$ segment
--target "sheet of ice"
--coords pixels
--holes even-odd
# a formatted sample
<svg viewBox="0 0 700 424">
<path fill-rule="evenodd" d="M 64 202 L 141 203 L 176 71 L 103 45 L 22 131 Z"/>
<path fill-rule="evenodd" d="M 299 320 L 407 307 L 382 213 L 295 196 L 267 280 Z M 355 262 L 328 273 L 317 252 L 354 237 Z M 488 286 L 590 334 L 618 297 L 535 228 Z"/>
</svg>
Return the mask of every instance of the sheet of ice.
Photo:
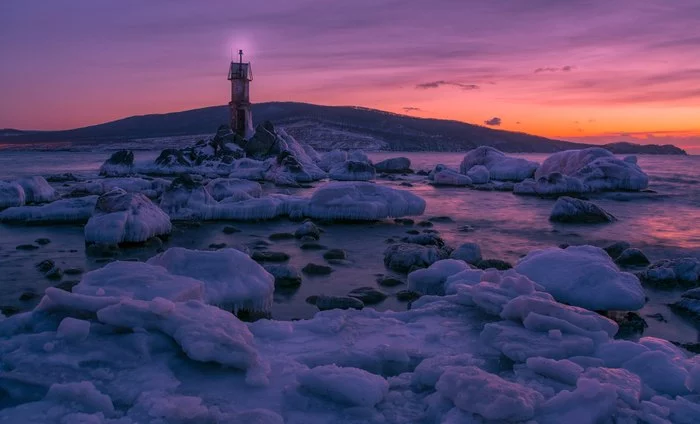
<svg viewBox="0 0 700 424">
<path fill-rule="evenodd" d="M 11 207 L 16 207 L 24 205 L 25 201 L 25 193 L 23 187 L 16 183 L 10 182 L 0 181 L 0 210 Z"/>
<path fill-rule="evenodd" d="M 140 243 L 156 236 L 169 234 L 172 228 L 169 217 L 159 207 L 154 204 L 145 196 L 139 193 L 127 193 L 121 189 L 115 189 L 100 196 L 97 202 L 92 216 L 85 226 L 85 242 L 90 243 L 119 244 L 124 243 Z"/>
<path fill-rule="evenodd" d="M 638 190 L 645 189 L 648 184 L 648 177 L 636 163 L 636 158 L 631 157 L 624 160 L 616 158 L 611 152 L 603 148 L 593 147 L 579 150 L 569 150 L 555 153 L 548 157 L 537 170 L 535 178 L 545 177 L 553 173 L 558 173 L 579 179 L 591 191 L 609 190 Z"/>
<path fill-rule="evenodd" d="M 366 182 L 332 182 L 321 187 L 314 192 L 303 212 L 304 216 L 313 218 L 347 220 L 375 220 L 393 217 L 420 215 L 424 212 L 426 204 L 422 198 L 408 191 L 399 190 L 384 186 Z"/>
<path fill-rule="evenodd" d="M 637 310 L 645 305 L 645 293 L 637 277 L 632 274 L 620 271 L 606 252 L 600 248 L 585 245 L 583 246 L 572 246 L 565 249 L 553 248 L 533 251 L 519 261 L 515 267 L 516 271 L 542 286 L 558 300 L 565 303 L 593 310 Z"/>
<path fill-rule="evenodd" d="M 59 198 L 59 195 L 54 188 L 50 186 L 48 182 L 41 176 L 32 176 L 30 177 L 24 177 L 16 180 L 15 183 L 22 187 L 24 194 L 25 203 L 40 203 L 51 202 Z"/>
<path fill-rule="evenodd" d="M 441 295 L 445 294 L 445 282 L 448 277 L 470 268 L 464 261 L 452 259 L 443 259 L 433 263 L 427 268 L 414 271 L 408 274 L 407 285 L 408 289 L 427 295 Z"/>
<path fill-rule="evenodd" d="M 238 310 L 259 311 L 269 311 L 273 300 L 274 284 L 274 277 L 261 266 L 244 253 L 237 250 L 228 248 L 215 251 L 204 251 L 190 250 L 179 247 L 174 247 L 148 260 L 147 265 L 163 267 L 172 274 L 195 279 L 204 283 L 204 302 L 237 312 Z"/>
<path fill-rule="evenodd" d="M 11 222 L 42 223 L 46 224 L 55 223 L 86 223 L 92 215 L 99 196 L 85 196 L 87 197 L 60 199 L 50 203 L 38 206 L 26 206 L 12 207 L 0 212 L 0 222 Z"/>
<path fill-rule="evenodd" d="M 328 398 L 335 402 L 355 406 L 371 407 L 382 401 L 389 391 L 389 383 L 382 377 L 357 368 L 345 367 L 339 367 L 335 365 L 324 365 L 315 367 L 298 375 L 298 380 L 300 387 L 314 394 Z"/>
<path fill-rule="evenodd" d="M 449 399 L 461 410 L 478 414 L 487 420 L 510 421 L 524 421 L 533 417 L 538 406 L 543 400 L 543 396 L 539 392 L 515 383 L 505 380 L 498 376 L 484 371 L 474 366 L 465 367 L 451 367 L 444 372 L 436 384 L 437 391 L 443 396 Z"/>
<path fill-rule="evenodd" d="M 509 157 L 502 152 L 492 147 L 486 146 L 481 146 L 466 153 L 460 165 L 460 173 L 465 174 L 476 165 L 481 165 L 489 169 L 490 179 L 494 180 L 509 181 L 520 181 L 533 176 L 538 166 L 537 162 L 532 162 L 525 159 Z"/>
<path fill-rule="evenodd" d="M 117 261 L 108 264 L 103 267 L 84 274 L 79 284 L 72 288 L 72 293 L 94 296 L 124 297 L 142 300 L 151 300 L 157 297 L 168 299 L 172 301 L 204 300 L 204 283 L 193 278 L 172 274 L 162 267 L 139 262 L 123 261 Z"/>
</svg>

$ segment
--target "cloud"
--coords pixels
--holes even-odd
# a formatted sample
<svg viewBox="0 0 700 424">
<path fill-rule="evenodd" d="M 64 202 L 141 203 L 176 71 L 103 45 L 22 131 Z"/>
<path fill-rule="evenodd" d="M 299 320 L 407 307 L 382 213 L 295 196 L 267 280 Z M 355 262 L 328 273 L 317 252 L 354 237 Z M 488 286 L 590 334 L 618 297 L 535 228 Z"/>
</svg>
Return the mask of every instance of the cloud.
<svg viewBox="0 0 700 424">
<path fill-rule="evenodd" d="M 549 72 L 549 73 L 556 72 L 569 72 L 575 69 L 576 69 L 576 67 L 569 65 L 565 65 L 567 66 L 559 67 L 541 67 L 534 70 L 534 73 L 538 73 Z"/>
<path fill-rule="evenodd" d="M 408 113 L 413 112 L 421 111 L 423 109 L 416 107 L 403 107 L 403 110 Z"/>
<path fill-rule="evenodd" d="M 494 117 L 490 119 L 483 122 L 486 123 L 484 124 L 491 126 L 500 126 L 502 122 L 501 118 L 497 117 Z"/>
<path fill-rule="evenodd" d="M 467 84 L 451 81 L 439 80 L 435 81 L 417 84 L 416 87 L 418 89 L 429 89 L 438 88 L 441 86 L 451 86 L 459 88 L 463 90 L 476 90 L 480 88 L 478 85 L 472 84 Z"/>
</svg>

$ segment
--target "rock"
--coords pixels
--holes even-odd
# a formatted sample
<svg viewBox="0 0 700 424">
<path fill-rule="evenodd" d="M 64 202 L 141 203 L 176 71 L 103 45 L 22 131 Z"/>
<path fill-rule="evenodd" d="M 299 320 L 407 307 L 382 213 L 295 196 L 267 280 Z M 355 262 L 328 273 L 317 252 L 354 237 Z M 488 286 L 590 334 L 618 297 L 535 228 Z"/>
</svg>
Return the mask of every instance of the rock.
<svg viewBox="0 0 700 424">
<path fill-rule="evenodd" d="M 327 247 L 323 245 L 316 242 L 303 242 L 299 247 L 300 249 L 305 250 L 323 250 L 327 249 Z"/>
<path fill-rule="evenodd" d="M 458 226 L 458 231 L 461 232 L 471 232 L 475 230 L 475 229 L 473 226 L 469 225 L 464 225 L 459 227 Z"/>
<path fill-rule="evenodd" d="M 617 259 L 623 251 L 631 247 L 630 243 L 623 241 L 618 241 L 603 248 L 604 252 L 605 250 L 612 259 Z"/>
<path fill-rule="evenodd" d="M 20 312 L 20 309 L 16 307 L 8 305 L 4 306 L 0 306 L 0 314 L 1 314 L 7 317 L 14 315 Z"/>
<path fill-rule="evenodd" d="M 306 274 L 313 275 L 327 275 L 334 271 L 331 267 L 325 265 L 321 265 L 312 263 L 310 263 L 302 268 L 302 272 Z"/>
<path fill-rule="evenodd" d="M 62 278 L 63 274 L 62 270 L 57 267 L 55 267 L 50 270 L 44 274 L 47 279 L 52 280 L 59 280 Z"/>
<path fill-rule="evenodd" d="M 436 186 L 467 186 L 472 184 L 471 179 L 467 176 L 460 173 L 442 164 L 438 164 L 428 175 L 428 179 Z"/>
<path fill-rule="evenodd" d="M 349 292 L 348 295 L 350 297 L 356 298 L 362 301 L 366 305 L 371 305 L 379 303 L 388 297 L 386 293 L 371 287 L 360 287 Z"/>
<path fill-rule="evenodd" d="M 621 266 L 628 266 L 626 267 L 635 266 L 646 266 L 651 263 L 641 250 L 634 248 L 629 248 L 625 250 L 615 259 L 615 263 Z"/>
<path fill-rule="evenodd" d="M 43 273 L 47 272 L 55 267 L 55 265 L 54 261 L 53 261 L 49 259 L 42 261 L 35 266 L 38 271 Z"/>
<path fill-rule="evenodd" d="M 552 211 L 549 220 L 564 223 L 601 223 L 614 222 L 616 218 L 594 203 L 587 201 L 564 196 L 559 198 L 556 202 Z"/>
<path fill-rule="evenodd" d="M 416 230 L 409 230 L 405 232 L 408 234 L 413 235 L 421 234 L 420 233 L 420 231 Z"/>
<path fill-rule="evenodd" d="M 290 265 L 285 264 L 283 265 L 266 265 L 264 269 L 275 277 L 275 287 L 288 288 L 295 288 L 300 286 L 302 281 L 302 276 L 296 268 Z"/>
<path fill-rule="evenodd" d="M 462 260 L 470 264 L 474 264 L 479 263 L 482 259 L 481 251 L 479 246 L 475 243 L 464 243 L 451 252 L 450 258 L 455 259 Z"/>
<path fill-rule="evenodd" d="M 284 262 L 289 260 L 290 256 L 284 252 L 266 251 L 256 251 L 252 254 L 251 258 L 257 262 Z"/>
<path fill-rule="evenodd" d="M 68 268 L 64 270 L 64 274 L 67 275 L 78 275 L 83 273 L 84 271 L 83 269 L 79 268 Z"/>
<path fill-rule="evenodd" d="M 0 181 L 0 210 L 12 207 L 18 207 L 24 205 L 26 200 L 26 194 L 22 186 L 15 182 L 9 182 Z"/>
<path fill-rule="evenodd" d="M 421 297 L 422 295 L 423 294 L 410 290 L 402 290 L 396 293 L 397 300 L 404 302 L 411 302 Z"/>
<path fill-rule="evenodd" d="M 343 260 L 347 259 L 347 255 L 345 251 L 342 249 L 330 249 L 323 254 L 324 259 L 329 260 Z"/>
<path fill-rule="evenodd" d="M 47 238 L 39 238 L 35 240 L 35 244 L 36 243 L 40 245 L 46 245 L 52 242 L 51 241 L 51 240 Z"/>
<path fill-rule="evenodd" d="M 389 276 L 382 276 L 377 279 L 377 283 L 382 286 L 387 287 L 392 287 L 404 284 L 406 283 L 400 279 Z"/>
<path fill-rule="evenodd" d="M 437 232 L 432 230 L 424 230 L 424 232 L 420 234 L 416 235 L 411 235 L 401 238 L 401 242 L 408 243 L 417 244 L 425 246 L 434 246 L 441 247 L 445 246 L 443 239 L 439 236 Z"/>
<path fill-rule="evenodd" d="M 484 259 L 475 264 L 476 267 L 480 269 L 488 269 L 493 268 L 499 270 L 508 270 L 514 267 L 508 262 L 498 259 Z"/>
<path fill-rule="evenodd" d="M 693 258 L 679 258 L 669 260 L 667 259 L 655 262 L 639 274 L 640 279 L 646 283 L 661 287 L 673 287 L 678 285 L 685 286 L 691 285 L 692 286 L 700 284 L 700 260 Z"/>
<path fill-rule="evenodd" d="M 617 335 L 618 338 L 623 337 L 623 338 L 635 335 L 642 334 L 648 325 L 644 319 L 636 312 L 627 312 L 609 311 L 603 315 L 618 323 L 619 327 Z"/>
<path fill-rule="evenodd" d="M 405 218 L 397 218 L 393 220 L 395 223 L 400 224 L 407 226 L 411 226 L 414 225 L 415 221 L 413 219 Z"/>
<path fill-rule="evenodd" d="M 422 221 L 421 221 L 416 224 L 417 225 L 421 227 L 433 227 L 433 223 L 429 221 L 424 221 L 426 220 Z"/>
<path fill-rule="evenodd" d="M 102 243 L 95 243 L 87 246 L 86 249 L 86 254 L 89 256 L 105 258 L 108 258 L 116 256 L 119 254 L 119 248 L 113 245 Z"/>
<path fill-rule="evenodd" d="M 38 248 L 40 247 L 32 244 L 22 244 L 17 246 L 16 245 L 16 250 L 21 250 L 28 251 L 40 249 Z"/>
<path fill-rule="evenodd" d="M 32 300 L 37 298 L 40 296 L 35 292 L 30 290 L 22 293 L 19 298 L 19 300 L 23 302 Z"/>
<path fill-rule="evenodd" d="M 217 250 L 225 248 L 228 245 L 225 243 L 213 243 L 209 245 L 209 248 L 212 249 Z"/>
<path fill-rule="evenodd" d="M 364 305 L 362 301 L 353 297 L 345 296 L 319 296 L 315 298 L 314 304 L 318 307 L 320 311 L 335 309 L 363 309 Z"/>
<path fill-rule="evenodd" d="M 402 182 L 399 185 L 406 187 L 413 187 L 414 185 L 408 182 L 404 182 L 406 181 Z"/>
<path fill-rule="evenodd" d="M 411 163 L 409 159 L 404 157 L 397 157 L 384 160 L 374 165 L 376 171 L 387 173 L 409 173 L 413 171 L 410 168 Z"/>
<path fill-rule="evenodd" d="M 81 282 L 77 280 L 66 280 L 54 286 L 56 288 L 66 291 L 71 292 L 72 288 Z"/>
<path fill-rule="evenodd" d="M 295 235 L 291 233 L 272 233 L 268 238 L 273 241 L 285 240 L 294 239 Z"/>
<path fill-rule="evenodd" d="M 231 226 L 225 226 L 222 231 L 223 231 L 224 234 L 232 234 L 236 233 L 241 232 L 241 230 L 235 227 Z"/>
<path fill-rule="evenodd" d="M 311 221 L 307 220 L 295 231 L 294 236 L 299 239 L 306 237 L 308 237 L 314 240 L 319 240 L 321 232 L 319 228 Z"/>
<path fill-rule="evenodd" d="M 100 168 L 99 175 L 104 176 L 112 177 L 129 175 L 133 172 L 134 159 L 134 155 L 132 151 L 126 150 L 119 150 L 111 155 Z"/>
<path fill-rule="evenodd" d="M 454 221 L 451 217 L 447 216 L 436 216 L 428 219 L 428 221 L 432 222 L 443 223 L 453 223 Z"/>
<path fill-rule="evenodd" d="M 399 272 L 408 272 L 414 269 L 425 268 L 437 261 L 448 257 L 449 252 L 444 249 L 434 246 L 425 246 L 409 243 L 401 243 L 389 246 L 384 253 L 384 263 L 389 269 Z"/>
<path fill-rule="evenodd" d="M 473 184 L 487 184 L 490 180 L 490 174 L 489 169 L 482 165 L 475 165 L 465 173 L 471 179 Z"/>
</svg>

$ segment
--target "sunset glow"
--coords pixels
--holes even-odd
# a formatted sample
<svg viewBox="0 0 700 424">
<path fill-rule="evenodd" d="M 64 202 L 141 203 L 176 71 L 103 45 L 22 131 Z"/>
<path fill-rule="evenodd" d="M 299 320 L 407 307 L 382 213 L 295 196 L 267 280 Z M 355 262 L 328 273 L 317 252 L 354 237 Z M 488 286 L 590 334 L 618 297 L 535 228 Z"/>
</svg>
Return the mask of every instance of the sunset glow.
<svg viewBox="0 0 700 424">
<path fill-rule="evenodd" d="M 303 0 L 176 2 L 105 1 L 72 0 L 59 2 L 9 1 L 0 4 L 0 53 L 6 66 L 0 67 L 0 128 L 63 129 L 95 124 L 132 115 L 167 112 L 223 104 L 228 101 L 227 63 L 231 49 L 243 48 L 254 65 L 253 101 L 295 101 L 331 105 L 357 105 L 416 116 L 459 120 L 482 125 L 495 116 L 502 121 L 498 128 L 575 141 L 599 142 L 630 141 L 641 143 L 672 144 L 700 154 L 700 38 L 696 35 L 700 4 L 695 0 L 609 1 L 387 1 L 361 0 L 350 2 Z"/>
</svg>

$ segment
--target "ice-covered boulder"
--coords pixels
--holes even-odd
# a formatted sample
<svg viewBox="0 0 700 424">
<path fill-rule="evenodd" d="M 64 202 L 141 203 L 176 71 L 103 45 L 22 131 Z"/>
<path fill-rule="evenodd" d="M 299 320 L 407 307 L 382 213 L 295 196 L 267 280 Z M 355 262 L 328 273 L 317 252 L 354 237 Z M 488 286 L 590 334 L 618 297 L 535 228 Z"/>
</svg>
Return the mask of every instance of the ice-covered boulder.
<svg viewBox="0 0 700 424">
<path fill-rule="evenodd" d="M 25 203 L 40 203 L 51 202 L 59 198 L 59 195 L 53 187 L 41 176 L 34 176 L 30 177 L 24 177 L 18 179 L 14 182 L 23 188 Z"/>
<path fill-rule="evenodd" d="M 375 168 L 371 163 L 351 160 L 346 161 L 341 163 L 337 163 L 332 166 L 329 171 L 329 178 L 333 180 L 346 181 L 366 181 L 374 179 L 376 174 Z"/>
<path fill-rule="evenodd" d="M 104 176 L 114 177 L 121 176 L 127 176 L 133 173 L 134 161 L 134 155 L 132 151 L 128 150 L 119 150 L 111 155 L 102 165 L 99 170 L 99 175 Z"/>
<path fill-rule="evenodd" d="M 597 147 L 592 147 L 584 149 L 563 151 L 555 153 L 548 157 L 536 171 L 535 178 L 539 178 L 554 173 L 558 173 L 579 179 L 590 191 L 613 190 L 638 190 L 645 189 L 648 184 L 648 177 L 636 163 L 634 157 L 619 159 L 606 149 Z"/>
<path fill-rule="evenodd" d="M 2 210 L 11 207 L 16 207 L 24 205 L 25 201 L 25 193 L 23 188 L 17 183 L 0 181 L 0 210 Z"/>
<path fill-rule="evenodd" d="M 300 183 L 305 183 L 325 178 L 326 173 L 316 166 L 316 164 L 308 158 L 303 160 L 289 150 L 285 150 L 277 155 L 266 172 L 265 179 L 273 182 L 278 185 L 289 185 L 294 186 Z"/>
<path fill-rule="evenodd" d="M 409 158 L 404 157 L 398 157 L 394 158 L 390 158 L 379 162 L 374 165 L 376 171 L 386 173 L 408 173 L 412 172 L 410 168 L 411 163 Z"/>
<path fill-rule="evenodd" d="M 450 258 L 455 259 L 461 260 L 467 263 L 471 264 L 475 264 L 481 261 L 482 257 L 481 250 L 478 244 L 469 242 L 468 243 L 464 243 L 452 251 Z"/>
<path fill-rule="evenodd" d="M 695 285 L 700 284 L 700 260 L 689 257 L 688 258 L 666 259 L 655 262 L 639 274 L 640 278 L 644 281 L 655 285 L 666 286 L 679 284 L 680 285 Z"/>
<path fill-rule="evenodd" d="M 200 182 L 196 181 L 188 174 L 182 174 L 173 180 L 169 188 L 164 192 L 160 202 L 160 208 L 174 219 L 184 220 L 193 219 L 204 219 L 207 210 L 218 204 L 218 203 L 205 188 Z"/>
<path fill-rule="evenodd" d="M 482 165 L 475 165 L 466 172 L 466 175 L 471 179 L 473 184 L 487 184 L 490 180 L 490 172 L 488 168 Z"/>
<path fill-rule="evenodd" d="M 490 179 L 494 180 L 509 181 L 520 181 L 533 176 L 538 166 L 537 162 L 532 162 L 525 159 L 506 156 L 504 153 L 492 147 L 486 146 L 481 146 L 466 153 L 460 165 L 460 172 L 466 175 L 471 168 L 477 165 L 485 166 L 489 171 Z"/>
<path fill-rule="evenodd" d="M 545 398 L 537 391 L 519 384 L 508 381 L 496 375 L 482 370 L 475 366 L 448 368 L 442 375 L 436 385 L 437 392 L 449 399 L 461 410 L 477 414 L 487 420 L 506 422 L 526 421 L 534 416 L 536 409 Z"/>
<path fill-rule="evenodd" d="M 233 162 L 231 165 L 231 171 L 228 178 L 236 178 L 260 181 L 265 179 L 266 174 L 272 163 L 271 161 L 263 161 L 247 158 L 243 158 Z"/>
<path fill-rule="evenodd" d="M 433 295 L 441 295 L 445 294 L 445 282 L 448 277 L 470 268 L 464 261 L 453 259 L 443 259 L 435 262 L 425 269 L 418 269 L 408 274 L 407 285 L 408 289 L 422 294 Z M 395 257 L 390 257 L 391 261 L 389 266 L 393 269 L 397 269 L 397 261 Z M 413 263 L 412 267 L 416 266 L 419 264 Z M 401 264 L 403 269 L 405 264 Z"/>
<path fill-rule="evenodd" d="M 85 243 L 115 244 L 144 242 L 152 237 L 169 234 L 172 228 L 169 217 L 159 207 L 154 204 L 145 196 L 139 193 L 128 193 L 120 189 L 115 189 L 98 197 L 93 214 L 85 226 Z"/>
<path fill-rule="evenodd" d="M 455 170 L 451 169 L 444 165 L 439 164 L 429 173 L 428 177 L 434 185 L 438 186 L 442 185 L 449 186 L 466 186 L 472 184 L 472 180 L 467 176 L 460 173 Z"/>
<path fill-rule="evenodd" d="M 590 201 L 564 196 L 558 198 L 550 214 L 550 221 L 569 223 L 606 223 L 616 221 L 616 218 L 601 207 Z"/>
<path fill-rule="evenodd" d="M 580 179 L 556 172 L 534 179 L 527 179 L 514 185 L 513 192 L 517 194 L 548 196 L 571 195 L 585 193 L 589 190 Z"/>
<path fill-rule="evenodd" d="M 335 149 L 321 154 L 317 164 L 323 171 L 328 172 L 333 167 L 338 164 L 344 163 L 348 158 L 347 152 L 343 150 Z"/>
<path fill-rule="evenodd" d="M 246 200 L 252 197 L 260 197 L 262 194 L 262 188 L 259 183 L 247 180 L 234 178 L 218 178 L 208 182 L 205 188 L 216 201 L 220 201 L 226 198 L 230 198 L 236 200 Z"/>
<path fill-rule="evenodd" d="M 204 251 L 190 250 L 179 247 L 174 247 L 148 260 L 148 264 L 165 268 L 171 274 L 193 278 L 204 283 L 204 299 L 206 303 L 216 305 L 226 309 L 235 311 L 242 310 L 268 312 L 271 306 L 274 289 L 274 277 L 261 266 L 244 253 L 234 249 L 223 249 L 215 251 Z"/>
<path fill-rule="evenodd" d="M 206 139 L 199 140 L 192 145 L 181 149 L 173 149 L 171 148 L 163 150 L 155 160 L 154 164 L 155 172 L 172 173 L 183 172 L 189 168 L 201 166 L 211 168 L 229 165 L 235 160 L 246 156 L 240 145 L 245 141 L 237 135 L 233 133 L 230 127 L 226 125 L 221 125 L 214 136 Z"/>
<path fill-rule="evenodd" d="M 50 203 L 38 206 L 26 206 L 12 207 L 0 212 L 0 222 L 16 222 L 49 224 L 56 223 L 86 223 L 92 215 L 99 196 L 86 196 L 86 197 L 63 199 L 57 200 Z"/>
<path fill-rule="evenodd" d="M 399 190 L 384 186 L 366 182 L 336 182 L 327 184 L 320 188 L 312 195 L 304 209 L 303 214 L 308 217 L 323 219 L 352 220 L 376 220 L 391 217 L 399 217 L 423 214 L 426 205 L 425 200 L 408 191 Z"/>
<path fill-rule="evenodd" d="M 102 268 L 86 273 L 78 284 L 71 289 L 73 293 L 91 296 L 123 297 L 140 300 L 152 300 L 158 297 L 177 302 L 189 300 L 204 300 L 204 284 L 200 281 L 186 276 L 174 275 L 170 273 L 163 267 L 139 262 L 117 261 L 108 264 Z"/>
<path fill-rule="evenodd" d="M 334 365 L 325 365 L 315 367 L 299 374 L 297 378 L 301 388 L 311 393 L 327 398 L 332 401 L 351 406 L 372 407 L 382 401 L 389 391 L 389 383 L 382 377 L 357 368 L 341 367 Z"/>
<path fill-rule="evenodd" d="M 543 287 L 559 301 L 592 310 L 638 310 L 645 304 L 645 293 L 637 277 L 632 274 L 620 271 L 606 252 L 599 248 L 585 245 L 583 246 L 572 246 L 565 249 L 553 248 L 533 251 L 519 261 L 515 268 L 517 272 L 526 276 Z"/>
</svg>

